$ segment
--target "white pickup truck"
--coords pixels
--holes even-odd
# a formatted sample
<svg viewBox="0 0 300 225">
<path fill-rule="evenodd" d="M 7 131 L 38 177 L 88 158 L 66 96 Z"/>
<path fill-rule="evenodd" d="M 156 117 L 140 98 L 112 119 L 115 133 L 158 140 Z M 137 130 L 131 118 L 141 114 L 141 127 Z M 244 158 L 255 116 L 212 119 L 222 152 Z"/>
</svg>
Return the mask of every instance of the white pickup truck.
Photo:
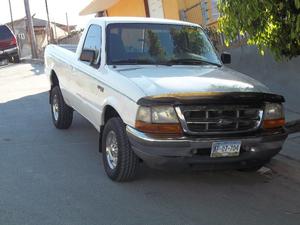
<svg viewBox="0 0 300 225">
<path fill-rule="evenodd" d="M 87 25 L 76 51 L 74 46 L 61 46 L 51 45 L 46 48 L 45 55 L 46 70 L 51 83 L 50 100 L 53 122 L 58 129 L 66 129 L 71 126 L 74 110 L 89 120 L 100 133 L 99 149 L 103 156 L 103 162 L 106 173 L 114 181 L 126 181 L 134 178 L 141 162 L 157 167 L 168 165 L 196 167 L 202 169 L 217 169 L 234 168 L 247 171 L 257 170 L 280 151 L 288 134 L 284 128 L 285 122 L 283 106 L 284 97 L 271 93 L 267 87 L 247 76 L 226 68 L 223 64 L 230 63 L 230 54 L 224 53 L 218 56 L 207 36 L 199 25 L 180 21 L 140 18 L 105 17 L 92 19 Z"/>
</svg>

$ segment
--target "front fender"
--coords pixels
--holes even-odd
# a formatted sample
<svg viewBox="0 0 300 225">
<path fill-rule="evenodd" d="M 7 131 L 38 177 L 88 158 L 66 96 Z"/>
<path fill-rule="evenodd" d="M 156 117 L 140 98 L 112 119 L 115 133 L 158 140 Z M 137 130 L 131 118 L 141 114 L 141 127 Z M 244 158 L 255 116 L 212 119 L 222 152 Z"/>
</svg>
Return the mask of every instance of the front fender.
<svg viewBox="0 0 300 225">
<path fill-rule="evenodd" d="M 106 107 L 110 106 L 111 107 L 115 109 L 115 110 L 120 116 L 124 123 L 128 125 L 133 126 L 135 125 L 136 114 L 138 109 L 138 105 L 133 101 L 127 98 L 126 96 L 121 95 L 119 96 L 110 96 L 104 100 L 103 106 L 102 108 L 103 110 L 101 116 L 101 125 L 104 125 L 105 121 L 105 113 Z"/>
</svg>

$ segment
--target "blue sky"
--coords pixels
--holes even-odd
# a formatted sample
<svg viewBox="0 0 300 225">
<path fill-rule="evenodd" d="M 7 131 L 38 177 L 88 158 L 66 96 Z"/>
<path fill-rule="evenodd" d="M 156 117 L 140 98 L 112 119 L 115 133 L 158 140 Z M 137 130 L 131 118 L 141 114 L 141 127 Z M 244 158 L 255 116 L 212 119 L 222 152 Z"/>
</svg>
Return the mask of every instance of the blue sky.
<svg viewBox="0 0 300 225">
<path fill-rule="evenodd" d="M 68 13 L 69 21 L 69 25 L 77 25 L 83 28 L 87 21 L 94 15 L 88 16 L 79 16 L 79 11 L 81 11 L 85 6 L 89 4 L 92 0 L 48 0 L 48 4 L 50 17 L 50 20 L 60 23 L 66 24 L 66 18 L 65 14 Z M 45 0 L 29 0 L 30 4 L 31 13 L 36 14 L 36 18 L 46 19 Z M 24 0 L 11 0 L 13 15 L 14 20 L 19 19 L 25 17 Z M 0 11 L 0 25 L 5 23 L 10 22 L 9 6 L 8 0 L 0 0 L 1 4 Z"/>
</svg>

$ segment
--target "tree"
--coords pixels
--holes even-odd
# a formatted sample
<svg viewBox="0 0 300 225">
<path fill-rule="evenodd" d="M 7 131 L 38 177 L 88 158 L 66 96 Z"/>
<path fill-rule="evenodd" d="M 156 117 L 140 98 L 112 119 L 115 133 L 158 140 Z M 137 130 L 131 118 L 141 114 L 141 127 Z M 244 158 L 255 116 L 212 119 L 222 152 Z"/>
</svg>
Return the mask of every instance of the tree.
<svg viewBox="0 0 300 225">
<path fill-rule="evenodd" d="M 157 34 L 155 34 L 152 30 L 148 30 L 148 37 L 150 46 L 149 47 L 149 52 L 151 56 L 158 57 L 158 58 L 161 62 L 165 56 L 165 53 L 163 47 L 162 49 L 161 43 L 159 39 Z"/>
<path fill-rule="evenodd" d="M 223 32 L 226 37 L 226 45 L 229 45 L 230 40 L 234 40 L 238 34 L 249 34 L 248 44 L 253 45 L 257 45 L 262 55 L 266 49 L 269 49 L 274 56 L 278 59 L 288 58 L 289 59 L 300 55 L 300 0 L 219 0 L 219 9 L 221 17 L 219 21 L 220 31 Z"/>
</svg>

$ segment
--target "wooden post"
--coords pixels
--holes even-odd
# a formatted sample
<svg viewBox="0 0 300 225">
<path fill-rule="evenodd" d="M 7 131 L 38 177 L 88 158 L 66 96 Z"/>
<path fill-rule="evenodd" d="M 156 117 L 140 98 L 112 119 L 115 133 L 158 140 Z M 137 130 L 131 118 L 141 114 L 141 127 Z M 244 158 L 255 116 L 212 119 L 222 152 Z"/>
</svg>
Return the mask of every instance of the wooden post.
<svg viewBox="0 0 300 225">
<path fill-rule="evenodd" d="M 66 18 L 67 28 L 68 36 L 70 33 L 69 24 L 68 17 L 68 13 L 66 11 Z"/>
<path fill-rule="evenodd" d="M 24 0 L 25 11 L 27 19 L 27 27 L 29 35 L 29 37 L 31 45 L 32 58 L 38 58 L 37 47 L 36 43 L 36 39 L 33 26 L 33 22 L 30 10 L 29 2 L 28 0 Z"/>
<path fill-rule="evenodd" d="M 50 19 L 49 15 L 48 4 L 47 0 L 45 0 L 45 4 L 47 16 L 47 40 L 49 45 L 49 41 L 51 43 L 53 43 L 53 37 L 51 33 L 51 26 Z"/>
<path fill-rule="evenodd" d="M 9 4 L 10 14 L 11 20 L 11 24 L 14 35 L 15 34 L 14 23 L 13 18 L 11 5 L 11 1 L 9 0 L 8 0 Z"/>
<path fill-rule="evenodd" d="M 144 0 L 144 4 L 146 17 L 150 17 L 150 12 L 149 7 L 148 0 Z"/>
</svg>

